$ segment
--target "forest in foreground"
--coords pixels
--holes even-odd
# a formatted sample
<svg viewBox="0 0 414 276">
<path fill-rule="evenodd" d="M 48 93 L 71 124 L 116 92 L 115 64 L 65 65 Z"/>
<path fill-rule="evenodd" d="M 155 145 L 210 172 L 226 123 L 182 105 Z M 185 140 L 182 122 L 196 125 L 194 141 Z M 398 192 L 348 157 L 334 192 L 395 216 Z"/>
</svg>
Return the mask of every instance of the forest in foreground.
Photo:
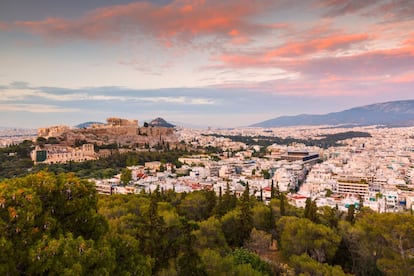
<svg viewBox="0 0 414 276">
<path fill-rule="evenodd" d="M 42 171 L 24 177 L 3 180 L 0 184 L 0 275 L 41 275 L 45 274 L 66 275 L 323 275 L 414 275 L 414 216 L 410 214 L 379 214 L 362 207 L 360 211 L 350 208 L 348 213 L 342 213 L 336 208 L 318 208 L 314 201 L 307 200 L 306 209 L 297 209 L 287 203 L 285 195 L 274 190 L 270 204 L 266 205 L 260 200 L 249 196 L 249 187 L 247 182 L 245 193 L 238 199 L 228 189 L 218 196 L 213 191 L 197 191 L 190 193 L 179 193 L 157 190 L 151 194 L 102 196 L 95 193 L 94 184 L 70 174 L 57 174 Z"/>
</svg>

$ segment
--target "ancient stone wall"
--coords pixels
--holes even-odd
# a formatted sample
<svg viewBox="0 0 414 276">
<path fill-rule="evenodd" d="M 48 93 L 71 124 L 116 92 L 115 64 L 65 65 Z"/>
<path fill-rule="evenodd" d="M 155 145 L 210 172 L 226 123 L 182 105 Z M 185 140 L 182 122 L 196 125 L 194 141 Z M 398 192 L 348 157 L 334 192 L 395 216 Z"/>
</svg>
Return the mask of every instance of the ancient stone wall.
<svg viewBox="0 0 414 276">
<path fill-rule="evenodd" d="M 67 126 L 61 125 L 59 126 L 52 126 L 44 128 L 39 128 L 38 131 L 38 137 L 42 137 L 46 138 L 53 137 L 57 137 L 61 135 L 65 132 L 69 131 L 71 129 Z"/>
<path fill-rule="evenodd" d="M 125 126 L 138 127 L 138 120 L 129 120 L 120 118 L 112 117 L 111 118 L 107 118 L 107 125 L 110 126 L 116 126 L 120 127 L 121 126 Z"/>
</svg>

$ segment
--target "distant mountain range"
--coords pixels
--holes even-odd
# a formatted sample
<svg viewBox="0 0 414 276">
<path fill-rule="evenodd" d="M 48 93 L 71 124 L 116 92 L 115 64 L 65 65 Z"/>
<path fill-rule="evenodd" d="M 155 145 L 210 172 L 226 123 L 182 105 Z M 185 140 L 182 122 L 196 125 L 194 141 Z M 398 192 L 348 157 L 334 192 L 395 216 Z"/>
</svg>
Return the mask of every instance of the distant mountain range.
<svg viewBox="0 0 414 276">
<path fill-rule="evenodd" d="M 153 120 L 149 123 L 149 126 L 158 127 L 163 127 L 172 128 L 176 126 L 174 125 L 169 123 L 162 118 L 159 117 Z"/>
<path fill-rule="evenodd" d="M 275 118 L 251 125 L 250 127 L 281 127 L 305 125 L 353 125 L 357 126 L 370 125 L 401 126 L 414 126 L 414 100 L 405 100 L 403 101 L 396 101 L 380 103 L 352 108 L 347 110 L 325 114 L 317 115 L 302 114 L 295 116 L 284 116 Z"/>
</svg>

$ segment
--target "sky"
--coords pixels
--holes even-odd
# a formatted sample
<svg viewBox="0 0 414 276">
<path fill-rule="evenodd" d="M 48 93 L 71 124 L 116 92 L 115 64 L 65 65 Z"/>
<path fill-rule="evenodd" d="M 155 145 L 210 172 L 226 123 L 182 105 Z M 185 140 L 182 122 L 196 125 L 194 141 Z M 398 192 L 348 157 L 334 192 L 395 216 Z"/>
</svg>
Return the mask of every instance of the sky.
<svg viewBox="0 0 414 276">
<path fill-rule="evenodd" d="M 195 126 L 230 127 L 244 126 L 283 115 L 321 114 L 384 101 L 414 99 L 414 0 L 193 0 L 162 0 L 140 1 L 104 0 L 72 1 L 40 0 L 0 0 L 0 126 L 34 128 L 55 125 L 74 125 L 87 121 L 104 121 L 109 117 L 137 119 L 140 123 L 158 117 L 181 124 Z"/>
</svg>

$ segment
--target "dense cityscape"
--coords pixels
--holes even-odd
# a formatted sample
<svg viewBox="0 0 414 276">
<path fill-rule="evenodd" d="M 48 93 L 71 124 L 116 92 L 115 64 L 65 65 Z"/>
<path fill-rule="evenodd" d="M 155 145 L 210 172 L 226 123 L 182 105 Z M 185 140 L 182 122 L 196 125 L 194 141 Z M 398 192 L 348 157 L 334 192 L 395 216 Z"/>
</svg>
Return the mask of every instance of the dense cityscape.
<svg viewBox="0 0 414 276">
<path fill-rule="evenodd" d="M 297 127 L 281 129 L 244 129 L 199 131 L 190 129 L 180 129 L 177 134 L 179 140 L 193 148 L 217 148 L 220 154 L 213 155 L 194 155 L 184 156 L 178 159 L 183 165 L 177 171 L 173 164 L 162 164 L 160 160 L 146 162 L 144 166 L 131 166 L 131 183 L 121 183 L 120 173 L 111 179 L 97 180 L 98 190 L 103 193 L 140 193 L 142 189 L 149 193 L 159 187 L 166 190 L 174 188 L 177 192 L 189 192 L 202 189 L 214 190 L 218 194 L 220 188 L 223 192 L 228 182 L 232 192 L 241 195 L 244 189 L 243 183 L 249 182 L 252 192 L 257 197 L 261 196 L 269 200 L 271 182 L 275 183 L 281 192 L 289 192 L 289 202 L 298 207 L 305 207 L 305 200 L 309 197 L 316 200 L 318 206 L 340 207 L 343 212 L 351 205 L 362 204 L 378 212 L 391 212 L 412 210 L 414 198 L 414 169 L 412 165 L 414 157 L 413 128 L 380 128 L 375 127 L 342 128 L 327 129 L 323 127 Z M 325 135 L 347 132 L 356 131 L 368 133 L 370 137 L 361 137 L 341 140 L 341 146 L 324 149 L 316 146 L 311 147 L 298 143 L 287 145 L 273 144 L 267 147 L 253 144 L 249 145 L 242 142 L 236 142 L 222 136 L 230 135 L 246 137 L 268 136 L 289 137 L 297 139 L 316 139 Z M 259 152 L 264 154 L 260 157 L 253 157 Z M 165 167 L 160 171 L 161 166 Z"/>
<path fill-rule="evenodd" d="M 412 165 L 414 155 L 413 128 L 385 128 L 369 127 L 324 129 L 320 127 L 308 128 L 293 128 L 265 130 L 258 129 L 216 130 L 202 131 L 183 129 L 178 132 L 178 140 L 183 141 L 195 148 L 215 147 L 222 152 L 214 156 L 204 155 L 186 156 L 178 159 L 183 164 L 177 173 L 172 164 L 163 164 L 159 161 L 148 162 L 143 166 L 131 166 L 132 179 L 130 185 L 135 189 L 120 187 L 120 175 L 106 180 L 98 180 L 99 191 L 105 193 L 139 193 L 143 189 L 148 192 L 153 191 L 158 187 L 167 190 L 174 188 L 177 192 L 189 192 L 202 189 L 212 189 L 218 194 L 220 189 L 224 191 L 228 182 L 232 191 L 241 196 L 244 189 L 243 183 L 249 182 L 252 192 L 258 199 L 261 195 L 269 200 L 271 183 L 275 183 L 281 192 L 290 192 L 288 198 L 290 203 L 298 207 L 305 207 L 305 202 L 308 197 L 316 200 L 318 206 L 339 207 L 343 212 L 351 205 L 363 204 L 377 212 L 393 212 L 411 210 L 414 199 L 414 169 Z M 342 146 L 323 149 L 315 146 L 311 147 L 298 143 L 287 145 L 272 144 L 264 149 L 258 145 L 247 145 L 241 142 L 235 142 L 219 135 L 257 136 L 273 134 L 282 137 L 292 137 L 298 139 L 314 139 L 328 134 L 346 132 L 351 130 L 369 133 L 371 137 L 355 138 L 341 140 Z M 254 153 L 264 151 L 263 157 L 254 157 Z M 209 133 L 218 135 L 210 137 Z M 160 171 L 161 164 L 165 168 Z"/>
<path fill-rule="evenodd" d="M 43 179 L 75 177 L 61 174 L 73 172 L 86 182 L 80 182 L 99 193 L 99 215 L 103 215 L 110 222 L 116 217 L 111 202 L 139 200 L 145 205 L 149 197 L 158 202 L 158 209 L 168 203 L 176 211 L 167 214 L 158 210 L 160 222 L 170 224 L 173 216 L 180 216 L 194 222 L 192 236 L 202 239 L 200 231 L 214 231 L 215 239 L 222 239 L 217 246 L 232 254 L 233 273 L 247 275 L 292 275 L 301 271 L 313 275 L 344 275 L 348 273 L 358 274 L 384 272 L 380 263 L 366 270 L 366 262 L 360 260 L 362 252 L 354 244 L 349 232 L 340 234 L 346 228 L 384 212 L 401 216 L 401 223 L 406 223 L 407 216 L 412 216 L 414 196 L 414 131 L 412 127 L 389 128 L 381 126 L 336 127 L 328 126 L 305 126 L 278 128 L 193 129 L 176 127 L 159 118 L 139 126 L 138 121 L 118 118 L 108 118 L 106 124 L 88 124 L 79 128 L 64 126 L 54 126 L 38 129 L 36 136 L 29 130 L 6 130 L 3 135 L 4 141 L 2 163 L 3 173 L 8 170 L 6 161 L 24 157 L 32 159 L 21 172 L 2 184 L 1 202 L 6 217 L 2 218 L 6 228 L 10 230 L 14 212 L 22 213 L 21 207 L 6 197 L 26 192 L 3 190 L 13 182 L 16 189 L 36 174 L 37 182 Z M 294 234 L 297 240 L 288 242 L 283 230 L 291 222 L 290 231 L 300 231 L 297 224 L 306 225 L 308 234 L 316 235 L 327 243 L 330 250 L 302 255 L 302 246 L 316 246 L 314 250 L 322 250 L 319 245 L 293 245 L 303 239 Z M 154 261 L 152 265 L 139 264 L 139 274 L 188 273 L 189 263 L 179 264 L 181 256 L 172 267 L 159 263 L 164 259 L 159 256 L 165 249 L 142 256 Z M 217 254 L 210 251 L 212 244 L 200 244 L 201 239 L 194 244 L 199 260 L 186 260 L 197 263 L 193 275 L 216 274 L 221 268 L 217 259 L 211 268 L 205 262 Z M 73 186 L 62 189 L 66 204 L 71 204 Z M 131 267 L 117 267 L 112 270 L 107 267 L 101 273 L 131 271 Z M 117 167 L 102 164 L 90 165 L 102 160 L 117 163 L 124 159 Z M 399 238 L 407 239 L 407 247 L 412 241 L 408 232 Z M 342 256 L 349 250 L 358 250 L 350 258 Z M 207 223 L 215 223 L 216 230 L 208 229 Z M 411 271 L 413 266 L 407 264 L 403 271 Z M 4 273 L 12 268 L 2 263 Z M 327 229 L 312 230 L 317 224 Z M 25 147 L 25 156 L 21 156 L 21 147 Z M 15 229 L 19 237 L 22 225 Z M 100 271 L 84 267 L 82 271 Z M 357 257 L 361 263 L 350 264 Z M 236 266 L 249 263 L 250 268 Z M 154 245 L 140 250 L 153 250 Z M 238 258 L 253 258 L 249 262 Z M 343 242 L 349 247 L 339 248 Z M 399 246 L 386 242 L 387 246 Z M 16 180 L 27 175 L 25 180 Z M 190 235 L 185 230 L 181 235 Z M 236 251 L 227 251 L 227 246 Z M 392 227 L 386 223 L 381 227 Z M 102 169 L 105 173 L 95 174 Z M 412 249 L 404 247 L 407 253 Z M 227 223 L 234 224 L 232 229 Z M 32 270 L 36 273 L 44 270 Z"/>
</svg>

